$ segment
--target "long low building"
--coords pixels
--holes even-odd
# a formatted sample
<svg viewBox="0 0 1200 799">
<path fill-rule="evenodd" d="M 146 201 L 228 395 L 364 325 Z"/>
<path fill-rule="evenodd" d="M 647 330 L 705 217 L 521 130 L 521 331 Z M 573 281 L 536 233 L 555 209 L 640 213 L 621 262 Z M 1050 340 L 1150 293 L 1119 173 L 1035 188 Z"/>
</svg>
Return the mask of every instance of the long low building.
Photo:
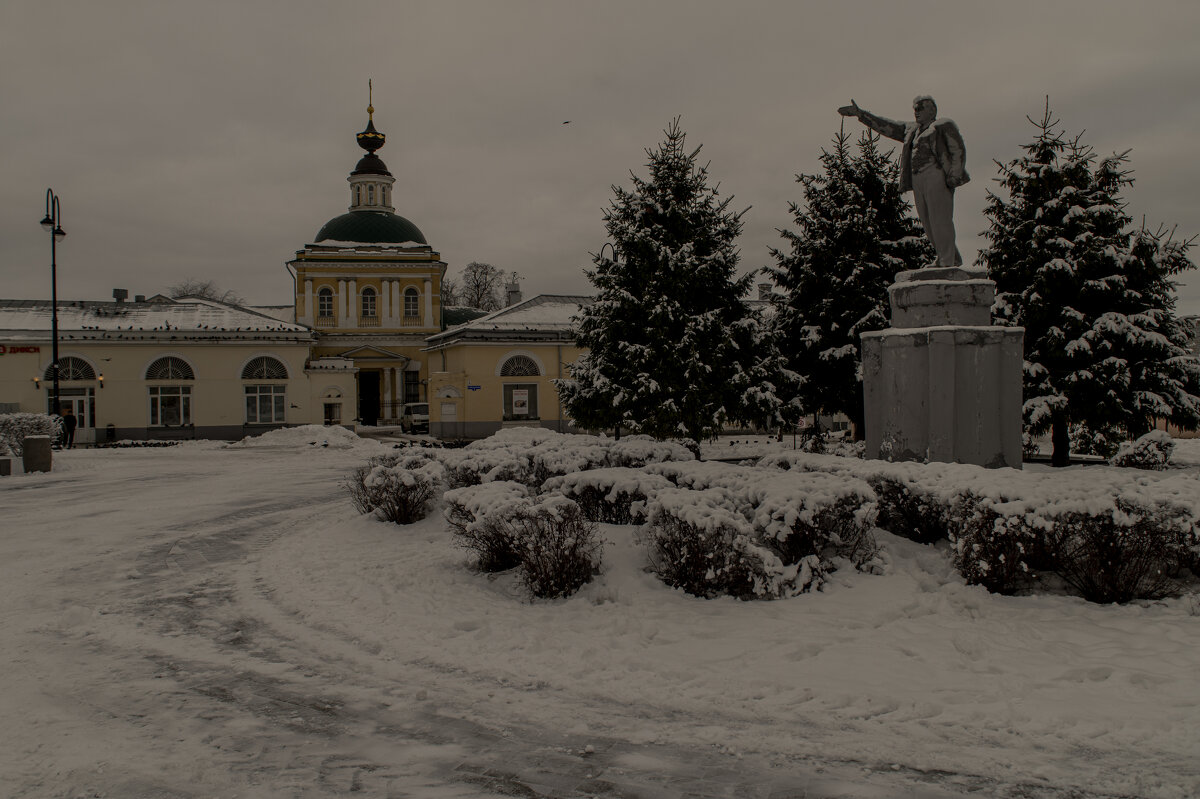
<svg viewBox="0 0 1200 799">
<path fill-rule="evenodd" d="M 58 311 L 60 405 L 78 418 L 77 442 L 83 444 L 115 439 L 238 438 L 282 426 L 316 423 L 339 423 L 353 419 L 357 367 L 350 358 L 312 356 L 317 337 L 311 329 L 228 304 L 200 298 L 142 300 L 130 302 L 59 302 Z M 54 379 L 51 302 L 0 299 L 0 411 L 53 412 Z"/>
</svg>

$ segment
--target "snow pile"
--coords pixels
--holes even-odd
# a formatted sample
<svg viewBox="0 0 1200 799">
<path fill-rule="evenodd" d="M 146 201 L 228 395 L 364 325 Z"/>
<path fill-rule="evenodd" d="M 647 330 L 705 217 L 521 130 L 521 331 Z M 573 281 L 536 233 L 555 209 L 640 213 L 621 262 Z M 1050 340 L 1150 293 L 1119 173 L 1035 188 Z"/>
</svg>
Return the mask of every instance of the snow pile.
<svg viewBox="0 0 1200 799">
<path fill-rule="evenodd" d="M 251 436 L 225 446 L 232 448 L 285 447 L 311 446 L 324 448 L 329 447 L 343 449 L 352 448 L 361 445 L 364 441 L 352 431 L 342 426 L 303 425 L 277 429 L 255 436 Z"/>
</svg>

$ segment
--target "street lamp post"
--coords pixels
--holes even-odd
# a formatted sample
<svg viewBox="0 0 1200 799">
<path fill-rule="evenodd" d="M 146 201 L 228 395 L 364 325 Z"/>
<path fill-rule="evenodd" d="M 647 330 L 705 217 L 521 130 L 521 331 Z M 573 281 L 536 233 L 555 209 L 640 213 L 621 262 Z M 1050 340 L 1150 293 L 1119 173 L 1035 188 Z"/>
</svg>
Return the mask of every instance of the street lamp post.
<svg viewBox="0 0 1200 799">
<path fill-rule="evenodd" d="M 66 236 L 61 226 L 61 210 L 58 196 L 48 187 L 46 194 L 46 214 L 39 224 L 51 234 L 52 270 L 52 399 L 51 407 L 53 413 L 61 413 L 60 400 L 60 377 L 58 343 L 56 271 L 56 244 Z"/>
</svg>

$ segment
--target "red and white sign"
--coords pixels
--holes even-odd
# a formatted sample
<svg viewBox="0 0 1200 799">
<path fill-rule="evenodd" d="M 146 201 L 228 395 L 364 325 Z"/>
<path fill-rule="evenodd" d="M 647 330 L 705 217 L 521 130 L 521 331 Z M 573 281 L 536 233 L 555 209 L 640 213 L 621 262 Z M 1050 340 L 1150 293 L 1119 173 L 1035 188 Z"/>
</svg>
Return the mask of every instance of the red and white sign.
<svg viewBox="0 0 1200 799">
<path fill-rule="evenodd" d="M 40 346 L 8 345 L 0 344 L 0 355 L 11 354 L 29 353 L 34 354 L 40 353 Z"/>
</svg>

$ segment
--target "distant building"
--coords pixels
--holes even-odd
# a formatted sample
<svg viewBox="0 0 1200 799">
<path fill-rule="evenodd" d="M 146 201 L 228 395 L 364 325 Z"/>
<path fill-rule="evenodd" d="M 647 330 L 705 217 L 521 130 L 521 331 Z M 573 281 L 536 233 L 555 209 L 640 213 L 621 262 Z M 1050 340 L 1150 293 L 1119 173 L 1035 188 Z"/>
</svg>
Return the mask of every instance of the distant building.
<svg viewBox="0 0 1200 799">
<path fill-rule="evenodd" d="M 478 438 L 510 426 L 537 426 L 564 432 L 574 431 L 572 422 L 563 414 L 553 380 L 569 378 L 569 368 L 580 354 L 571 329 L 571 319 L 593 298 L 580 295 L 540 295 L 427 337 L 425 351 L 430 362 L 430 433 L 443 438 Z"/>
</svg>

